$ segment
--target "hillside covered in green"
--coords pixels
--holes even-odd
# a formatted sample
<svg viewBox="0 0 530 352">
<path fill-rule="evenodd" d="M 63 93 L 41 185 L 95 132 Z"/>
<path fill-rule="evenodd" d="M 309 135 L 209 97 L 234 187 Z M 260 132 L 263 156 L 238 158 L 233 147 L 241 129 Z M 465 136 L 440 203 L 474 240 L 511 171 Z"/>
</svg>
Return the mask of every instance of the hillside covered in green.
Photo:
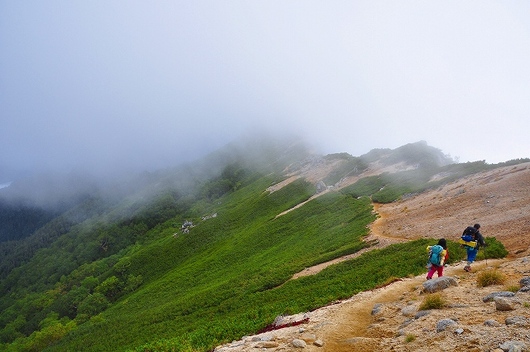
<svg viewBox="0 0 530 352">
<path fill-rule="evenodd" d="M 371 202 L 391 202 L 405 195 L 425 190 L 467 175 L 503 165 L 488 165 L 483 162 L 454 164 L 438 150 L 423 143 L 410 144 L 395 150 L 375 150 L 361 157 L 339 154 L 317 157 L 296 142 L 226 148 L 194 164 L 145 176 L 134 187 L 124 188 L 112 200 L 101 192 L 82 197 L 52 219 L 37 216 L 34 232 L 0 243 L 0 349 L 7 351 L 207 351 L 218 345 L 264 329 L 278 316 L 312 310 L 402 277 L 424 272 L 426 240 L 411 242 L 369 252 L 353 260 L 332 266 L 313 276 L 291 280 L 292 275 L 307 267 L 358 251 L 369 245 L 362 240 L 368 233 L 368 225 L 376 219 Z M 310 199 L 317 191 L 317 186 L 301 178 L 274 192 L 267 190 L 297 171 L 329 162 L 335 165 L 324 180 L 328 187 L 348 176 L 359 176 L 359 180 L 350 186 Z M 362 177 L 362 172 L 375 163 L 390 165 L 415 165 L 405 171 Z M 502 244 L 489 238 L 489 257 L 501 257 L 507 254 Z M 452 259 L 459 260 L 463 250 L 451 242 Z M 445 175 L 432 181 L 433 175 Z"/>
</svg>

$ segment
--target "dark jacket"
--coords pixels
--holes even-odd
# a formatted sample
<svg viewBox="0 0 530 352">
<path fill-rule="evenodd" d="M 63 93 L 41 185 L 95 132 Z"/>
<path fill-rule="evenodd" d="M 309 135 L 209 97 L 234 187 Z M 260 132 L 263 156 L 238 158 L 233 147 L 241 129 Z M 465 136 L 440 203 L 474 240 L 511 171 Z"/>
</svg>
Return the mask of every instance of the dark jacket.
<svg viewBox="0 0 530 352">
<path fill-rule="evenodd" d="M 479 231 L 476 231 L 475 234 L 475 239 L 477 242 L 477 249 L 482 246 L 483 247 L 487 246 L 486 245 L 485 240 L 484 242 L 484 237 L 482 235 Z"/>
</svg>

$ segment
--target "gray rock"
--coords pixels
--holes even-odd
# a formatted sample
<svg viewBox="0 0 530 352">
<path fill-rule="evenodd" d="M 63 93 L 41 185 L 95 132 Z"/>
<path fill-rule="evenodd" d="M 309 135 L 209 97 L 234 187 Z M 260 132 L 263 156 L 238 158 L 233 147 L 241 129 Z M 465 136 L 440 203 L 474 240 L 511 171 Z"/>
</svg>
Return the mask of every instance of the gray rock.
<svg viewBox="0 0 530 352">
<path fill-rule="evenodd" d="M 380 313 L 381 313 L 383 305 L 380 303 L 376 303 L 378 304 L 375 304 L 371 312 L 371 315 L 376 315 Z"/>
<path fill-rule="evenodd" d="M 520 341 L 515 341 L 511 340 L 503 343 L 498 346 L 504 351 L 507 352 L 520 352 L 525 351 L 527 347 L 525 343 Z"/>
<path fill-rule="evenodd" d="M 522 287 L 526 286 L 530 286 L 530 277 L 526 277 L 522 278 L 519 282 L 521 286 Z"/>
<path fill-rule="evenodd" d="M 518 302 L 509 298 L 498 296 L 494 297 L 495 307 L 496 305 L 496 310 L 501 311 L 509 311 L 514 310 L 516 309 L 516 305 Z"/>
<path fill-rule="evenodd" d="M 491 319 L 490 320 L 486 320 L 484 323 L 485 326 L 496 327 L 502 326 L 501 325 L 501 324 L 495 320 Z"/>
<path fill-rule="evenodd" d="M 304 340 L 299 339 L 295 339 L 291 342 L 294 347 L 299 348 L 304 348 L 308 345 L 307 344 Z"/>
<path fill-rule="evenodd" d="M 257 341 L 270 341 L 274 340 L 274 336 L 270 333 L 267 333 L 265 334 L 252 337 L 252 341 L 256 342 Z"/>
<path fill-rule="evenodd" d="M 323 347 L 324 344 L 322 340 L 319 339 L 315 341 L 314 340 L 313 345 L 314 345 L 318 347 Z"/>
<path fill-rule="evenodd" d="M 403 322 L 400 326 L 401 329 L 409 325 L 413 322 L 414 322 L 414 319 L 410 318 L 412 319 L 408 319 Z"/>
<path fill-rule="evenodd" d="M 326 185 L 323 181 L 319 181 L 318 183 L 317 181 L 316 188 L 316 192 L 317 194 L 322 192 L 326 190 L 327 190 L 327 186 Z"/>
<path fill-rule="evenodd" d="M 306 313 L 300 313 L 293 315 L 289 316 L 285 316 L 281 315 L 276 317 L 273 323 L 273 325 L 277 327 L 279 326 L 300 322 L 304 320 L 309 318 L 308 314 Z"/>
<path fill-rule="evenodd" d="M 505 324 L 508 325 L 513 325 L 526 326 L 528 323 L 529 322 L 527 318 L 523 316 L 512 316 L 514 317 L 509 317 L 505 319 Z"/>
<path fill-rule="evenodd" d="M 258 348 L 274 348 L 279 347 L 279 344 L 277 342 L 271 341 L 263 341 L 261 342 L 260 342 L 253 347 Z"/>
<path fill-rule="evenodd" d="M 401 313 L 405 316 L 409 317 L 413 316 L 416 312 L 417 310 L 416 306 L 412 305 L 410 305 L 401 309 Z"/>
<path fill-rule="evenodd" d="M 261 341 L 271 341 L 275 339 L 274 335 L 272 334 L 266 334 L 262 336 L 261 337 Z"/>
<path fill-rule="evenodd" d="M 455 278 L 451 277 L 450 277 L 445 276 L 441 277 L 425 281 L 423 284 L 423 291 L 427 293 L 432 293 L 444 290 L 445 289 L 452 286 L 458 286 L 458 284 Z"/>
<path fill-rule="evenodd" d="M 417 319 L 421 318 L 422 317 L 430 314 L 432 312 L 428 310 L 421 310 L 423 311 L 419 311 L 415 314 L 414 318 Z"/>
<path fill-rule="evenodd" d="M 279 315 L 278 317 L 277 315 L 273 322 L 274 327 L 275 326 L 279 326 L 284 324 L 286 322 L 284 321 L 286 317 L 282 315 Z"/>
<path fill-rule="evenodd" d="M 443 319 L 439 321 L 438 321 L 436 325 L 436 331 L 439 332 L 445 331 L 448 327 L 456 326 L 457 324 L 457 322 L 451 319 Z"/>
<path fill-rule="evenodd" d="M 501 291 L 497 292 L 494 292 L 490 294 L 483 298 L 483 302 L 490 302 L 494 301 L 494 298 L 497 297 L 511 297 L 515 296 L 515 294 L 514 292 L 506 291 Z"/>
</svg>

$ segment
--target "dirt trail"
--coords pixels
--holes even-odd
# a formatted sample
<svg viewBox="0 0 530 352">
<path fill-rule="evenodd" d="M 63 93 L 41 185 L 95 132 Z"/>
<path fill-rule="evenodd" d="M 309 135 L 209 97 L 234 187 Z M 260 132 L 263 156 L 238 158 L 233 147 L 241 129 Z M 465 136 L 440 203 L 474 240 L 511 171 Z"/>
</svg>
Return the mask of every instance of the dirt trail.
<svg viewBox="0 0 530 352">
<path fill-rule="evenodd" d="M 320 351 L 327 352 L 346 352 L 388 350 L 381 347 L 381 338 L 396 338 L 396 329 L 388 330 L 374 328 L 374 318 L 372 311 L 376 304 L 389 304 L 402 301 L 417 294 L 419 288 L 425 280 L 423 274 L 415 277 L 401 280 L 384 287 L 356 295 L 349 300 L 342 302 L 340 307 L 333 314 L 333 323 L 321 329 L 320 334 L 326 337 L 327 344 Z M 444 271 L 444 276 L 457 276 L 463 274 L 463 263 L 448 267 Z M 474 270 L 482 270 L 488 266 L 499 265 L 504 260 L 489 260 L 488 263 L 484 262 L 478 263 L 474 266 Z M 468 294 L 469 290 L 465 289 L 461 294 L 462 296 Z"/>
</svg>

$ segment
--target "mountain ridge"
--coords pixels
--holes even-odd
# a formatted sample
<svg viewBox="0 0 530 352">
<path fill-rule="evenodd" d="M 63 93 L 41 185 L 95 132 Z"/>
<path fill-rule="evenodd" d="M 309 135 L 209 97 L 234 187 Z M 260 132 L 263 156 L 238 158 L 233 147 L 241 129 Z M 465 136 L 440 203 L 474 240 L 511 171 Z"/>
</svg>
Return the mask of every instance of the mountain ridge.
<svg viewBox="0 0 530 352">
<path fill-rule="evenodd" d="M 368 226 L 377 216 L 372 210 L 373 204 L 397 204 L 470 175 L 524 164 L 520 160 L 498 165 L 488 165 L 483 162 L 458 164 L 423 142 L 408 144 L 398 152 L 379 150 L 364 158 L 341 153 L 322 156 L 310 152 L 302 144 L 292 143 L 271 145 L 265 158 L 238 158 L 249 146 L 231 146 L 205 160 L 216 160 L 216 171 L 208 170 L 208 161 L 195 168 L 188 164 L 180 168 L 143 175 L 140 183 L 132 183 L 120 189 L 135 189 L 112 203 L 94 203 L 83 212 L 91 217 L 80 219 L 71 226 L 59 221 L 50 229 L 58 231 L 56 237 L 45 234 L 37 244 L 28 237 L 26 252 L 13 241 L 0 245 L 5 254 L 13 248 L 15 256 L 4 256 L 13 266 L 4 269 L 0 284 L 0 337 L 11 351 L 39 348 L 53 351 L 65 348 L 87 350 L 115 350 L 118 345 L 129 350 L 156 351 L 188 346 L 193 349 L 203 349 L 240 331 L 256 331 L 281 311 L 300 310 L 325 304 L 332 297 L 345 297 L 363 287 L 382 284 L 391 275 L 401 276 L 421 271 L 417 258 L 403 258 L 402 268 L 393 267 L 389 261 L 383 273 L 363 282 L 342 285 L 341 292 L 326 292 L 334 286 L 319 287 L 319 283 L 345 280 L 320 275 L 317 279 L 289 280 L 294 273 L 320 263 L 377 247 L 377 239 L 371 241 Z M 267 307 L 244 306 L 259 297 L 268 297 Z M 109 333 L 109 339 L 101 338 L 98 329 L 110 330 L 123 331 L 123 336 Z M 369 255 L 360 260 L 368 271 L 375 256 Z M 347 271 L 336 269 L 338 277 L 355 268 L 346 260 Z M 298 297 L 289 302 L 281 292 L 290 292 Z M 302 294 L 305 284 L 313 287 L 312 295 Z M 258 143 L 250 157 L 265 149 Z M 182 223 L 189 223 L 188 233 L 180 232 Z M 241 308 L 240 318 L 230 316 Z M 384 156 L 385 162 L 374 158 L 375 154 Z M 226 322 L 230 320 L 231 331 L 225 331 Z M 419 249 L 404 246 L 413 253 Z M 212 335 L 212 329 L 222 331 Z M 91 340 L 89 345 L 78 343 Z"/>
</svg>

